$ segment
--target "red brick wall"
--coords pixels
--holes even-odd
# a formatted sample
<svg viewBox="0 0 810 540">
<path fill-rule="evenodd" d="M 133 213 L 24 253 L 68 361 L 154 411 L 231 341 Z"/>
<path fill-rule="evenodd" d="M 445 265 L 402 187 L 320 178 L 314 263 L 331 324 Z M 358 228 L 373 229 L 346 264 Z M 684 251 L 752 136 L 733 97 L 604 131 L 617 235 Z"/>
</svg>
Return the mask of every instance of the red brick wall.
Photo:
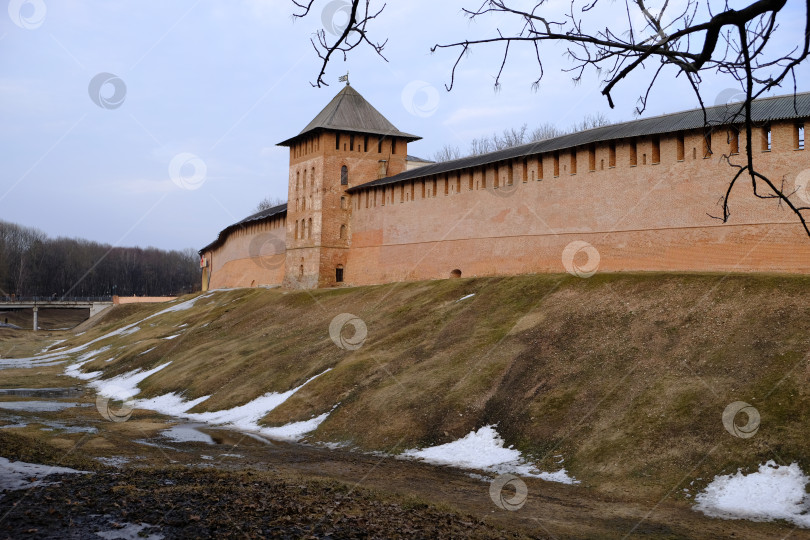
<svg viewBox="0 0 810 540">
<path fill-rule="evenodd" d="M 352 233 L 345 281 L 357 285 L 403 280 L 445 278 L 456 268 L 465 276 L 565 271 L 562 260 L 563 250 L 573 241 L 589 242 L 597 249 L 600 258 L 599 271 L 719 271 L 810 272 L 810 241 L 793 214 L 773 201 L 753 198 L 749 179 L 740 180 L 731 199 L 731 217 L 726 225 L 706 215 L 723 215 L 719 200 L 734 172 L 719 156 L 729 150 L 725 131 L 712 135 L 713 157 L 703 159 L 703 132 L 689 132 L 684 135 L 684 161 L 677 161 L 677 136 L 660 136 L 660 163 L 653 164 L 653 139 L 641 138 L 636 141 L 637 166 L 630 166 L 630 141 L 616 141 L 616 168 L 609 168 L 609 143 L 596 144 L 593 159 L 595 170 L 590 172 L 591 156 L 588 146 L 576 150 L 576 174 L 571 174 L 571 151 L 559 152 L 559 176 L 555 178 L 553 154 L 542 155 L 542 181 L 536 156 L 528 157 L 524 183 L 523 159 L 512 162 L 513 180 L 508 179 L 509 163 L 498 163 L 498 185 L 495 189 L 495 165 L 486 167 L 486 189 L 480 169 L 473 170 L 473 190 L 469 190 L 469 170 L 461 173 L 461 192 L 454 172 L 448 186 L 443 174 L 436 178 L 436 196 L 431 195 L 434 178 L 426 178 L 426 198 L 422 198 L 422 179 L 414 181 L 414 200 L 410 199 L 411 181 L 405 183 L 404 203 L 401 186 L 386 189 L 386 204 L 382 205 L 382 190 L 367 190 L 353 195 Z M 789 191 L 798 173 L 810 169 L 810 150 L 794 151 L 793 122 L 773 125 L 773 152 L 761 152 L 759 137 L 754 142 L 758 167 L 777 183 L 784 179 Z M 731 157 L 733 163 L 743 163 L 744 153 Z M 744 149 L 744 133 L 739 144 Z"/>
</svg>

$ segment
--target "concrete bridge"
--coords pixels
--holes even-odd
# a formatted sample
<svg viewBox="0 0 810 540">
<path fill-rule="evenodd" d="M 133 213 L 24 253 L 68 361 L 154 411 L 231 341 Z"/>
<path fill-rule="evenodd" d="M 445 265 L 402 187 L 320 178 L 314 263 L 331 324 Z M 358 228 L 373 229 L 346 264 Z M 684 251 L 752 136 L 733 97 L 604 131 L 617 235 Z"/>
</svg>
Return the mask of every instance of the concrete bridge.
<svg viewBox="0 0 810 540">
<path fill-rule="evenodd" d="M 78 309 L 89 309 L 91 317 L 106 310 L 113 305 L 113 301 L 112 297 L 84 297 L 80 298 L 38 297 L 22 298 L 0 297 L 0 310 L 5 309 L 33 309 L 33 330 L 38 330 L 38 309 L 43 308 Z"/>
</svg>

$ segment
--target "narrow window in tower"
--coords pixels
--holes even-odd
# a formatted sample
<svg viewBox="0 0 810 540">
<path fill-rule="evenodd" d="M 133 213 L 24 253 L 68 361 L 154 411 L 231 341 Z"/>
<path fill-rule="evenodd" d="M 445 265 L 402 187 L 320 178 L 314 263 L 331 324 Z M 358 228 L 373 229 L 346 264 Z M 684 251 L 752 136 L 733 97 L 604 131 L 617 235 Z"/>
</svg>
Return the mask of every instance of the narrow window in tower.
<svg viewBox="0 0 810 540">
<path fill-rule="evenodd" d="M 432 197 L 436 197 L 437 195 L 437 178 L 438 177 L 434 176 L 432 182 L 432 191 L 431 195 Z"/>
<path fill-rule="evenodd" d="M 315 167 L 312 167 L 311 170 L 311 174 L 310 178 L 311 178 L 312 187 L 316 192 L 317 193 L 317 188 L 315 184 Z"/>
<path fill-rule="evenodd" d="M 368 147 L 369 137 L 370 136 L 366 135 L 364 137 L 364 145 L 363 150 L 364 152 L 368 152 Z"/>
<path fill-rule="evenodd" d="M 350 135 L 349 144 L 349 149 L 350 151 L 354 151 L 354 141 L 355 137 L 354 134 L 352 134 Z"/>
<path fill-rule="evenodd" d="M 570 174 L 575 175 L 573 174 L 577 174 L 577 151 L 575 148 L 571 149 L 570 158 L 570 166 L 571 170 Z"/>
<path fill-rule="evenodd" d="M 553 157 L 553 173 L 554 177 L 558 177 L 560 173 L 560 159 L 559 152 L 554 152 Z"/>
<path fill-rule="evenodd" d="M 341 185 L 348 185 L 348 169 L 345 165 L 341 167 Z"/>
<path fill-rule="evenodd" d="M 305 169 L 303 170 L 303 174 L 302 189 L 305 190 L 306 190 L 307 186 L 307 170 Z"/>
<path fill-rule="evenodd" d="M 421 198 L 424 199 L 426 195 L 425 180 L 421 180 Z"/>
<path fill-rule="evenodd" d="M 297 171 L 296 174 L 296 191 L 299 191 L 301 186 L 300 185 L 300 171 Z"/>
<path fill-rule="evenodd" d="M 733 125 L 729 130 L 728 133 L 729 153 L 732 155 L 739 154 L 739 129 Z"/>
<path fill-rule="evenodd" d="M 771 126 L 772 125 L 768 124 L 763 127 L 762 133 L 761 148 L 762 151 L 765 152 L 771 151 L 772 139 L 771 137 L 772 133 Z"/>
<path fill-rule="evenodd" d="M 340 283 L 344 281 L 344 269 L 342 265 L 338 265 L 335 270 L 336 282 Z"/>
<path fill-rule="evenodd" d="M 543 180 L 544 176 L 543 160 L 543 156 L 538 154 L 537 159 L 537 179 L 538 181 Z"/>
<path fill-rule="evenodd" d="M 630 166 L 637 166 L 638 161 L 637 160 L 637 143 L 635 139 L 634 139 L 629 142 L 630 157 L 629 162 L 630 160 Z"/>
<path fill-rule="evenodd" d="M 684 161 L 685 157 L 685 137 L 683 132 L 679 132 L 677 135 L 677 161 Z"/>
<path fill-rule="evenodd" d="M 445 173 L 444 178 L 444 193 L 446 197 L 449 193 L 449 180 L 448 175 L 449 174 Z"/>
<path fill-rule="evenodd" d="M 346 197 L 344 196 L 342 196 L 340 200 L 340 205 L 341 209 L 346 209 L 347 207 L 346 201 Z"/>
<path fill-rule="evenodd" d="M 391 153 L 392 155 L 396 154 L 396 138 L 392 138 L 391 141 Z"/>
<path fill-rule="evenodd" d="M 297 240 L 299 237 L 299 229 L 298 222 L 296 219 L 295 223 L 294 232 L 294 238 Z"/>
<path fill-rule="evenodd" d="M 654 136 L 652 139 L 652 148 L 651 159 L 653 164 L 660 164 L 660 137 Z"/>
<path fill-rule="evenodd" d="M 340 134 L 339 132 L 335 134 L 336 148 L 336 150 L 340 150 Z"/>
<path fill-rule="evenodd" d="M 513 162 L 511 159 L 508 163 L 507 172 L 507 177 L 506 181 L 507 185 L 513 185 L 514 181 L 514 169 Z"/>
<path fill-rule="evenodd" d="M 609 151 L 608 168 L 612 168 L 616 166 L 616 145 L 615 141 L 609 141 Z"/>
<path fill-rule="evenodd" d="M 528 181 L 528 159 L 524 158 L 522 162 L 522 181 L 525 183 L 529 182 Z"/>
<path fill-rule="evenodd" d="M 703 139 L 703 158 L 710 158 L 712 154 L 712 133 L 710 129 L 704 130 Z"/>
<path fill-rule="evenodd" d="M 307 225 L 307 238 L 310 239 L 311 239 L 312 233 L 312 218 L 309 218 Z"/>
<path fill-rule="evenodd" d="M 589 167 L 589 171 L 596 171 L 596 148 L 595 144 L 590 144 L 588 151 Z"/>
<path fill-rule="evenodd" d="M 306 198 L 307 197 L 305 197 L 301 199 L 302 211 L 304 211 L 307 209 Z"/>
<path fill-rule="evenodd" d="M 378 141 L 378 153 L 382 153 L 382 146 L 383 138 L 379 138 Z"/>
<path fill-rule="evenodd" d="M 802 123 L 795 125 L 794 131 L 795 141 L 795 147 L 797 150 L 801 150 L 805 149 L 805 125 Z"/>
</svg>

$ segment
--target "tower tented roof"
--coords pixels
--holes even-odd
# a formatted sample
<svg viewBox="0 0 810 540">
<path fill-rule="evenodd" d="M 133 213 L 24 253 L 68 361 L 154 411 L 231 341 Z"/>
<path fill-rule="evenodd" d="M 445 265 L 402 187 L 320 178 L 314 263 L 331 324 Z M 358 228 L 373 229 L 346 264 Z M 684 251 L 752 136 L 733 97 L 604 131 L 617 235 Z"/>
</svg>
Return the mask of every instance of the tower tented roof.
<svg viewBox="0 0 810 540">
<path fill-rule="evenodd" d="M 347 84 L 314 119 L 297 135 L 277 144 L 281 146 L 289 146 L 297 139 L 306 134 L 320 130 L 327 130 L 362 133 L 398 137 L 412 141 L 421 139 L 421 137 L 400 131 L 378 111 L 358 92 Z"/>
</svg>

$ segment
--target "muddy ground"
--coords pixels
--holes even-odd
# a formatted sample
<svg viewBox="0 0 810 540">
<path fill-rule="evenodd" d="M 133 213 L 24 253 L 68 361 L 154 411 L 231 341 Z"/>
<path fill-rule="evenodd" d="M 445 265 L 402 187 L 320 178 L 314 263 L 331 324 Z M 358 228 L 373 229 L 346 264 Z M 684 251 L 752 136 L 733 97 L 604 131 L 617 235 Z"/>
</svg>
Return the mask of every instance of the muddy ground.
<svg viewBox="0 0 810 540">
<path fill-rule="evenodd" d="M 274 442 L 250 433 L 202 427 L 144 410 L 136 410 L 126 422 L 108 422 L 98 413 L 93 392 L 80 386 L 81 381 L 62 376 L 63 365 L 0 370 L 0 388 L 17 390 L 0 394 L 0 402 L 48 402 L 72 405 L 57 411 L 8 410 L 0 405 L 0 457 L 27 462 L 71 467 L 89 474 L 48 476 L 46 480 L 57 483 L 4 492 L 0 498 L 0 538 L 91 538 L 102 532 L 106 538 L 187 538 L 210 537 L 353 538 L 807 538 L 810 534 L 787 523 L 757 523 L 706 518 L 680 498 L 648 499 L 633 492 L 608 497 L 585 484 L 571 486 L 525 477 L 529 497 L 518 511 L 501 510 L 491 499 L 489 489 L 492 475 L 430 465 L 346 449 Z M 17 355 L 32 354 L 59 336 L 42 332 L 6 334 L 3 350 L 14 349 Z M 60 391 L 21 391 L 21 389 L 64 388 Z M 675 484 L 670 493 L 685 487 Z"/>
</svg>

